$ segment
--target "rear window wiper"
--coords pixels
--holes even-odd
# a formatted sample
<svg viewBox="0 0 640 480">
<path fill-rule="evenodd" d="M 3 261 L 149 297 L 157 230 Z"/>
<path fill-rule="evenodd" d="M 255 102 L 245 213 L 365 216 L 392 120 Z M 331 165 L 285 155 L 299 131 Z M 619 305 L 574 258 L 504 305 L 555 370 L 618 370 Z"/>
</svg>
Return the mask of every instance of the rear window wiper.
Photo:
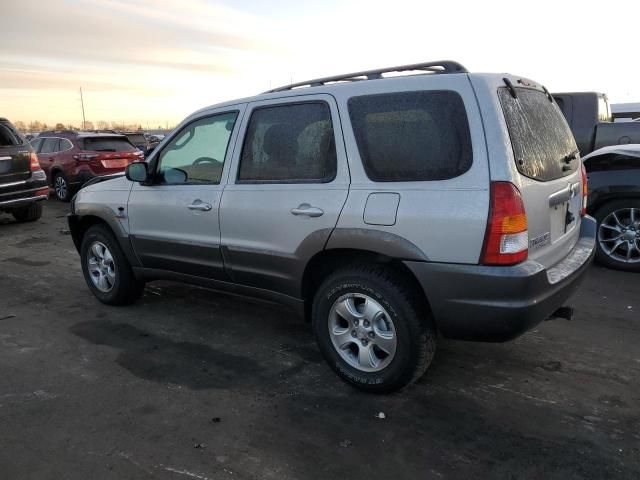
<svg viewBox="0 0 640 480">
<path fill-rule="evenodd" d="M 568 164 L 572 161 L 578 158 L 579 152 L 579 150 L 577 149 L 562 157 L 562 160 L 567 164 Z"/>
</svg>

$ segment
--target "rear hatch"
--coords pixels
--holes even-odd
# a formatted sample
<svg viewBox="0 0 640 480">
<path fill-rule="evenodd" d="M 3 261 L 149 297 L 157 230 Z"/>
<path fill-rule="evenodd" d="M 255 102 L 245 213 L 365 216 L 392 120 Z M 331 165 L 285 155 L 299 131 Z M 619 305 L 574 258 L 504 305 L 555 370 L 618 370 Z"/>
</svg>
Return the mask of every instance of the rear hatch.
<svg viewBox="0 0 640 480">
<path fill-rule="evenodd" d="M 553 265 L 566 256 L 578 240 L 581 217 L 581 163 L 575 140 L 561 111 L 548 94 L 536 88 L 517 87 L 499 89 L 498 94 L 512 145 L 519 186 L 525 206 L 529 236 L 529 258 L 536 260 L 547 267 Z"/>
<path fill-rule="evenodd" d="M 126 166 L 134 161 L 141 160 L 142 156 L 141 152 L 123 135 L 98 135 L 94 136 L 86 136 L 79 139 L 79 145 L 82 150 L 78 156 L 79 159 L 89 161 L 93 169 L 105 173 L 112 173 L 123 170 Z"/>
<path fill-rule="evenodd" d="M 0 186 L 28 179 L 31 175 L 30 164 L 30 147 L 22 137 L 17 132 L 10 123 L 0 121 Z"/>
</svg>

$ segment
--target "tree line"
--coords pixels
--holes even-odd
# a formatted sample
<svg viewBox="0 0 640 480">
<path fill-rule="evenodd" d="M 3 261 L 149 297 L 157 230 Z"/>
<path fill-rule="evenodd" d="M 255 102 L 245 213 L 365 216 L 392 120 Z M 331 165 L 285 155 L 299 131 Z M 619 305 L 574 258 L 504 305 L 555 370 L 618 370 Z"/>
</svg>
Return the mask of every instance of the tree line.
<svg viewBox="0 0 640 480">
<path fill-rule="evenodd" d="M 36 133 L 51 130 L 116 130 L 135 131 L 143 129 L 140 123 L 129 123 L 110 121 L 98 121 L 96 122 L 86 121 L 83 129 L 81 125 L 65 124 L 61 123 L 49 124 L 45 122 L 36 121 L 26 122 L 18 120 L 13 122 L 16 129 L 22 133 Z M 163 126 L 158 125 L 157 129 L 163 129 Z"/>
</svg>

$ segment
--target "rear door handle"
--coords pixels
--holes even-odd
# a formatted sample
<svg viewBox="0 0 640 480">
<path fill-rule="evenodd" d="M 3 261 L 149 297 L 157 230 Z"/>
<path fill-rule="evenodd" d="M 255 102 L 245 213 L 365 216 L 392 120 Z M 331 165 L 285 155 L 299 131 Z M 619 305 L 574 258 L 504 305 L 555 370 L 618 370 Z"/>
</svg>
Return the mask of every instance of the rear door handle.
<svg viewBox="0 0 640 480">
<path fill-rule="evenodd" d="M 295 208 L 292 209 L 291 212 L 294 215 L 299 216 L 318 217 L 324 214 L 323 210 L 317 207 L 314 207 L 306 203 L 304 203 Z"/>
<path fill-rule="evenodd" d="M 192 204 L 188 205 L 188 209 L 192 210 L 203 211 L 209 211 L 212 209 L 212 205 L 208 203 L 203 202 L 200 200 L 195 200 Z"/>
</svg>

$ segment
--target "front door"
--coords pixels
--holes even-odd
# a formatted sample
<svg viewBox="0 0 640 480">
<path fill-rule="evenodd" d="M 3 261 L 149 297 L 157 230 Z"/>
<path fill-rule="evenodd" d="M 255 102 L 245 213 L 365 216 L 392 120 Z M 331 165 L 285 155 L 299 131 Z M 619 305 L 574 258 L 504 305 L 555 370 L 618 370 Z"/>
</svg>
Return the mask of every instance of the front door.
<svg viewBox="0 0 640 480">
<path fill-rule="evenodd" d="M 241 112 L 238 108 L 209 113 L 189 121 L 155 154 L 149 166 L 154 171 L 149 185 L 135 184 L 131 191 L 128 206 L 130 237 L 135 250 L 144 268 L 158 269 L 210 279 L 226 279 L 220 247 L 219 206 L 230 156 L 237 130 L 237 122 Z"/>
<path fill-rule="evenodd" d="M 241 129 L 243 139 L 235 150 L 233 162 L 221 206 L 222 245 L 225 250 L 225 263 L 234 282 L 298 297 L 301 277 L 306 261 L 314 254 L 322 250 L 337 221 L 348 194 L 349 176 L 339 118 L 334 99 L 328 95 L 306 95 L 302 97 L 256 102 L 249 105 Z"/>
</svg>

